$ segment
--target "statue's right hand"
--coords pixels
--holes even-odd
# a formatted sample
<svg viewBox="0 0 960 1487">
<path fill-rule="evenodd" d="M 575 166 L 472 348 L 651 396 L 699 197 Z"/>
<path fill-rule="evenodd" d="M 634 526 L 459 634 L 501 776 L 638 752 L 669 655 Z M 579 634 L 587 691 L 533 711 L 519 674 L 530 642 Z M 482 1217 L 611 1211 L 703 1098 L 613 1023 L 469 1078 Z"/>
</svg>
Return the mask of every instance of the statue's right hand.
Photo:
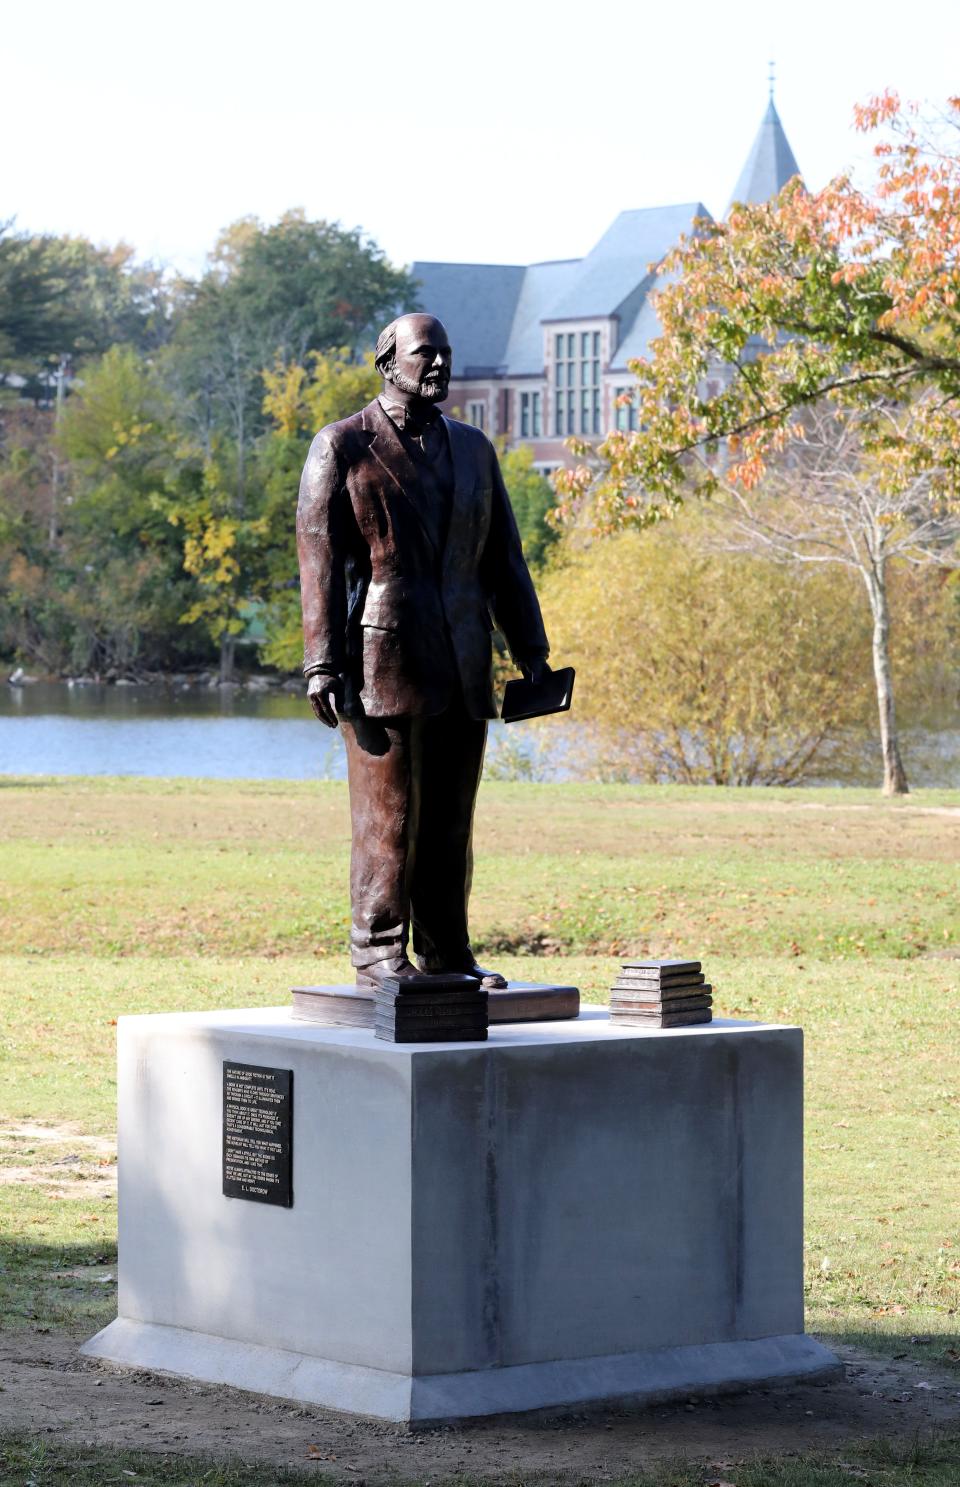
<svg viewBox="0 0 960 1487">
<path fill-rule="evenodd" d="M 313 711 L 318 720 L 330 728 L 336 728 L 338 724 L 336 708 L 339 701 L 340 685 L 339 679 L 333 676 L 317 674 L 309 678 L 307 696 Z"/>
</svg>

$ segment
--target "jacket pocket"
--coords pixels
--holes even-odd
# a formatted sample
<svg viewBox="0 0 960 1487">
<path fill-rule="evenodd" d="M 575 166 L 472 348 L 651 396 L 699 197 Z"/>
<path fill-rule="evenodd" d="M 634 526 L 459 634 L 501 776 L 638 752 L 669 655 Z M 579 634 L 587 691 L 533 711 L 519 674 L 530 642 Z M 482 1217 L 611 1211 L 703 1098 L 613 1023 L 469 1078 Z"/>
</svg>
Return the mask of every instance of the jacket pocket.
<svg viewBox="0 0 960 1487">
<path fill-rule="evenodd" d="M 380 581 L 371 581 L 367 590 L 360 620 L 361 627 L 389 630 L 396 630 L 400 628 L 404 614 L 415 604 L 415 587 L 401 577 L 391 577 Z"/>
</svg>

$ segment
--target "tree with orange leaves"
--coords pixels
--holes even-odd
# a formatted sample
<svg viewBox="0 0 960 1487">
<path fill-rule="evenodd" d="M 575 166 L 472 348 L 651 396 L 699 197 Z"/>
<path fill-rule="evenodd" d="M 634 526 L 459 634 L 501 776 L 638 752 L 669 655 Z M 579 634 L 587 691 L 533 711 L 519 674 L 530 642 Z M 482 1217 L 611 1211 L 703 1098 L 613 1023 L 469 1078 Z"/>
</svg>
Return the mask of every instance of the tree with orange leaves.
<svg viewBox="0 0 960 1487">
<path fill-rule="evenodd" d="M 856 110 L 857 128 L 875 134 L 876 180 L 866 191 L 844 175 L 813 195 L 796 179 L 768 204 L 735 204 L 725 222 L 700 221 L 659 266 L 669 279 L 656 301 L 663 333 L 652 343 L 649 357 L 630 364 L 638 382 L 639 430 L 611 432 L 596 451 L 574 443 L 584 462 L 557 477 L 560 520 L 588 517 L 599 533 L 658 521 L 689 493 L 712 495 L 721 489 L 755 490 L 769 465 L 787 461 L 805 435 L 805 410 L 824 404 L 838 423 L 852 418 L 872 485 L 896 505 L 896 498 L 921 486 L 933 517 L 960 509 L 960 97 L 934 117 L 889 92 Z M 893 794 L 907 788 L 901 765 L 885 759 L 885 788 Z M 718 390 L 705 393 L 708 375 Z"/>
</svg>

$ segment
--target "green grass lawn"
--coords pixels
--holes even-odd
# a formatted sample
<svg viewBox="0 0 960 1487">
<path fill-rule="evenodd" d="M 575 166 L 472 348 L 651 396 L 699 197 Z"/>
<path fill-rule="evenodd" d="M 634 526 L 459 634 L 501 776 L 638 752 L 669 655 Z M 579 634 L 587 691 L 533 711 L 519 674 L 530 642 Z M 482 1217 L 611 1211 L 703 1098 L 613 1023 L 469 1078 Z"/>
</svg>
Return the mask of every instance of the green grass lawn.
<svg viewBox="0 0 960 1487">
<path fill-rule="evenodd" d="M 960 792 L 923 792 L 893 803 L 866 791 L 764 791 L 488 783 L 479 802 L 473 923 L 477 948 L 514 976 L 575 978 L 588 1000 L 603 1001 L 622 952 L 697 955 L 705 960 L 718 1013 L 802 1024 L 806 1034 L 807 1107 L 806 1268 L 809 1331 L 957 1366 L 960 1293 L 960 1055 L 956 1027 L 960 998 L 960 845 Z M 111 1193 L 115 1020 L 122 1013 L 286 1002 L 291 982 L 346 979 L 348 819 L 345 786 L 323 784 L 53 779 L 0 782 L 0 1003 L 0 1312 L 5 1327 L 65 1327 L 88 1333 L 114 1313 L 115 1203 Z"/>
<path fill-rule="evenodd" d="M 106 1483 L 136 1483 L 143 1487 L 288 1487 L 308 1481 L 322 1487 L 334 1479 L 314 1466 L 302 1472 L 245 1465 L 223 1465 L 184 1456 L 162 1457 L 146 1452 L 109 1452 L 62 1442 L 11 1436 L 0 1440 L 0 1487 L 100 1487 Z M 840 1462 L 825 1454 L 800 1459 L 770 1456 L 732 1469 L 737 1481 L 725 1487 L 852 1487 L 956 1487 L 960 1465 L 960 1438 L 950 1437 L 892 1447 L 888 1445 L 851 1447 Z M 717 1471 L 678 1461 L 641 1473 L 604 1479 L 612 1487 L 702 1487 L 717 1482 Z M 481 1478 L 457 1473 L 457 1477 L 402 1479 L 411 1487 L 485 1487 Z M 552 1479 L 539 1474 L 531 1476 L 518 1468 L 508 1487 L 553 1487 Z"/>
</svg>

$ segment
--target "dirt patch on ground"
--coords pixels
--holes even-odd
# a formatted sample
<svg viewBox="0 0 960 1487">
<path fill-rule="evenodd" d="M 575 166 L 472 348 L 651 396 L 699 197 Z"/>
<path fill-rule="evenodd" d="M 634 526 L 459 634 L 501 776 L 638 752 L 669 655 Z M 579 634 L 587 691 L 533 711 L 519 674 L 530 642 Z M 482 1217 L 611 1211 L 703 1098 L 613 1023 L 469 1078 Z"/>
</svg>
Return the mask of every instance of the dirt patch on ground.
<svg viewBox="0 0 960 1487">
<path fill-rule="evenodd" d="M 56 1166 L 35 1165 L 21 1168 L 11 1167 L 0 1168 L 0 1186 L 26 1184 L 39 1188 L 45 1196 L 55 1198 L 72 1198 L 83 1196 L 93 1199 L 110 1196 L 117 1191 L 116 1170 L 92 1173 L 81 1168 L 61 1170 Z"/>
<path fill-rule="evenodd" d="M 0 1151 L 16 1151 L 38 1146 L 71 1146 L 87 1155 L 106 1158 L 115 1157 L 116 1138 L 84 1134 L 79 1127 L 69 1123 L 56 1125 L 33 1122 L 21 1122 L 0 1129 Z"/>
<path fill-rule="evenodd" d="M 68 1125 L 43 1125 L 36 1123 L 22 1123 L 0 1129 L 0 1186 L 29 1185 L 40 1189 L 46 1197 L 61 1198 L 88 1197 L 92 1199 L 112 1196 L 116 1191 L 116 1143 L 112 1138 L 84 1135 Z"/>
<path fill-rule="evenodd" d="M 99 1446 L 199 1454 L 219 1459 L 317 1470 L 338 1481 L 369 1485 L 470 1474 L 500 1480 L 521 1471 L 557 1482 L 587 1479 L 599 1482 L 677 1455 L 724 1469 L 754 1455 L 832 1450 L 856 1440 L 910 1438 L 919 1432 L 960 1429 L 960 1376 L 908 1361 L 883 1360 L 844 1350 L 844 1379 L 829 1385 L 788 1387 L 633 1411 L 623 1408 L 494 1421 L 422 1432 L 225 1388 L 193 1384 L 145 1372 L 126 1372 L 78 1357 L 77 1340 L 54 1334 L 0 1334 L 0 1425 Z"/>
</svg>

